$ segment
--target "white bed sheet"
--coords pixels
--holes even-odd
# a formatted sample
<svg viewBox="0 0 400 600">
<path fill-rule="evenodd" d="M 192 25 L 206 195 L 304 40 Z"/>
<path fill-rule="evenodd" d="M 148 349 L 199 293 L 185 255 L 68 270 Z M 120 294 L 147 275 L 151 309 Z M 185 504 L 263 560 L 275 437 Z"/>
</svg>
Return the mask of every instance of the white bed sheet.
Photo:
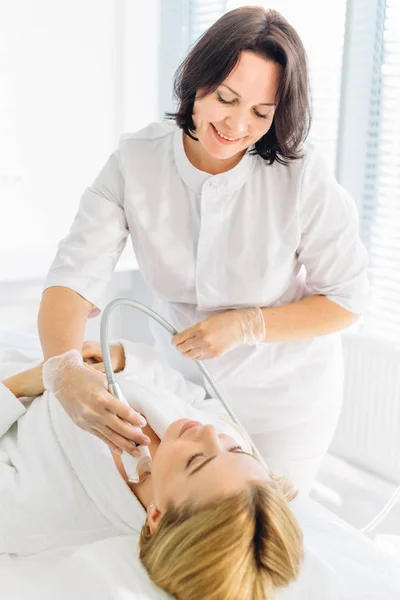
<svg viewBox="0 0 400 600">
<path fill-rule="evenodd" d="M 169 597 L 152 584 L 138 558 L 138 538 L 133 536 L 118 536 L 97 542 L 76 547 L 70 547 L 26 557 L 19 557 L 12 555 L 0 555 L 0 596 L 2 600 L 86 600 L 89 596 L 99 600 L 157 600 Z M 295 499 L 292 508 L 299 521 L 305 535 L 306 557 L 300 579 L 288 588 L 278 591 L 274 600 L 400 600 L 400 561 L 384 553 L 370 540 L 356 531 L 337 517 L 311 500 Z M 37 335 L 0 331 L 0 361 L 6 357 L 9 363 L 11 349 L 16 368 L 42 359 Z"/>
</svg>

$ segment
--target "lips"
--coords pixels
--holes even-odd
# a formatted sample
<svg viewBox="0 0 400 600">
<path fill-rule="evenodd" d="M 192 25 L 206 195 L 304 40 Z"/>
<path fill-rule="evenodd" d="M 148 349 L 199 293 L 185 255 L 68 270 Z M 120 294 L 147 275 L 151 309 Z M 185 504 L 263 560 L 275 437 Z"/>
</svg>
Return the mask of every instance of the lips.
<svg viewBox="0 0 400 600">
<path fill-rule="evenodd" d="M 190 421 L 186 421 L 182 427 L 179 433 L 179 438 L 190 428 L 199 425 L 203 425 L 198 421 L 188 420 Z"/>
<path fill-rule="evenodd" d="M 222 135 L 220 136 L 225 136 L 225 138 L 228 138 L 228 141 L 237 141 L 239 138 L 239 136 L 237 137 L 229 135 L 224 132 L 221 131 L 216 128 L 215 128 L 218 134 Z"/>
<path fill-rule="evenodd" d="M 238 142 L 242 139 L 241 137 L 230 140 L 225 139 L 219 135 L 219 133 L 216 127 L 211 123 L 212 128 L 214 132 L 214 134 L 217 138 L 217 139 L 223 143 L 230 144 L 234 144 Z M 226 136 L 227 137 L 232 137 L 234 136 L 229 136 L 223 132 L 220 132 L 221 134 Z"/>
</svg>

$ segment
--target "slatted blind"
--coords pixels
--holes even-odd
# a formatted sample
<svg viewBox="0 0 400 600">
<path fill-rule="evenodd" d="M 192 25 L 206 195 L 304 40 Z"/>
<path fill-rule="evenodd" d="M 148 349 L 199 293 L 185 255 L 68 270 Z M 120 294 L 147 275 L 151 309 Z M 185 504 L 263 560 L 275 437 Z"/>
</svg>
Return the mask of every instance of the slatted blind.
<svg viewBox="0 0 400 600">
<path fill-rule="evenodd" d="M 376 177 L 376 206 L 371 222 L 370 248 L 371 266 L 371 279 L 375 296 L 373 309 L 366 320 L 366 328 L 377 334 L 393 339 L 397 344 L 400 340 L 400 4 L 399 0 L 386 0 L 386 10 L 384 18 L 383 53 L 379 94 L 381 105 L 379 125 L 379 151 L 376 162 L 372 161 L 366 173 L 366 180 Z M 372 119 L 370 132 L 375 133 L 377 128 Z M 378 45 L 376 51 L 379 56 L 381 50 Z"/>
<path fill-rule="evenodd" d="M 194 43 L 202 33 L 206 31 L 216 20 L 225 13 L 227 4 L 226 0 L 191 0 L 189 8 L 189 42 L 191 46 Z"/>
<path fill-rule="evenodd" d="M 273 0 L 256 3 L 259 5 L 277 10 L 296 28 L 305 46 L 309 60 L 314 119 L 308 139 L 320 149 L 331 168 L 335 168 L 340 98 L 341 76 L 346 10 L 346 0 L 338 0 L 327 2 L 315 2 L 315 0 Z M 214 22 L 227 11 L 246 5 L 254 5 L 255 2 L 243 2 L 236 0 L 217 1 L 207 0 L 190 0 L 190 39 L 192 43 Z M 318 27 L 316 23 L 324 23 L 330 25 Z"/>
<path fill-rule="evenodd" d="M 360 232 L 366 247 L 370 246 L 371 227 L 377 206 L 379 177 L 380 136 L 382 112 L 382 68 L 384 57 L 384 39 L 386 0 L 348 0 L 350 14 L 347 25 L 345 57 L 344 86 L 348 91 L 343 94 L 342 102 L 348 110 L 348 121 L 352 122 L 351 129 L 345 125 L 341 131 L 342 143 L 340 150 L 348 164 L 350 171 L 342 184 L 353 193 L 360 210 Z M 357 154 L 358 158 L 346 150 L 350 147 Z M 361 170 L 357 170 L 357 163 L 362 166 Z"/>
</svg>

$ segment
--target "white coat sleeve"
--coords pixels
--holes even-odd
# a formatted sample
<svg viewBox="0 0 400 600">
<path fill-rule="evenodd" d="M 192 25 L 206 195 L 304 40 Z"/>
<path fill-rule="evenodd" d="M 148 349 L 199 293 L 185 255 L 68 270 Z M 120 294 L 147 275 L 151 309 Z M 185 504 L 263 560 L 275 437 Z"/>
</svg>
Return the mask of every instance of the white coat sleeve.
<svg viewBox="0 0 400 600">
<path fill-rule="evenodd" d="M 118 150 L 111 155 L 91 186 L 83 193 L 78 211 L 68 234 L 59 244 L 57 253 L 45 281 L 44 289 L 54 286 L 63 286 L 71 288 L 93 304 L 94 308 L 89 316 L 95 316 L 103 306 L 104 292 L 117 262 L 125 246 L 129 231 L 124 209 L 124 180 L 120 169 Z"/>
<path fill-rule="evenodd" d="M 337 182 L 333 174 L 328 168 L 319 152 L 314 149 L 308 158 L 304 170 L 298 210 L 301 237 L 297 252 L 298 260 L 306 269 L 306 284 L 314 294 L 324 296 L 351 312 L 360 314 L 371 306 L 371 293 L 367 274 L 368 264 L 368 253 L 359 236 L 357 207 L 349 194 Z"/>
</svg>

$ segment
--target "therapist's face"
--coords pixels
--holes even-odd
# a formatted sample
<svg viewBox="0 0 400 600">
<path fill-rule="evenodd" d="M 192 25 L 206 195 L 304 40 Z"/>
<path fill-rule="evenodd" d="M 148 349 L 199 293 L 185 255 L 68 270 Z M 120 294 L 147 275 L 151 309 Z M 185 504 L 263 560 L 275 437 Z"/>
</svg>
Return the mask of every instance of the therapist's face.
<svg viewBox="0 0 400 600">
<path fill-rule="evenodd" d="M 265 59 L 249 51 L 244 51 L 241 55 L 237 65 L 231 73 L 217 89 L 203 98 L 195 100 L 193 111 L 193 121 L 196 127 L 195 134 L 204 150 L 211 156 L 217 159 L 228 159 L 244 151 L 256 142 L 270 129 L 275 111 L 275 100 L 282 71 L 282 67 L 276 63 Z M 223 139 L 220 134 L 230 138 L 230 140 Z"/>
<path fill-rule="evenodd" d="M 266 470 L 254 457 L 242 451 L 235 439 L 226 434 L 218 433 L 213 425 L 206 425 L 186 419 L 179 419 L 169 426 L 153 458 L 152 467 L 152 482 L 155 507 L 148 509 L 149 525 L 152 532 L 156 529 L 159 520 L 170 504 L 177 505 L 191 501 L 200 508 L 225 495 L 229 495 L 244 489 L 250 480 L 271 480 Z"/>
</svg>

